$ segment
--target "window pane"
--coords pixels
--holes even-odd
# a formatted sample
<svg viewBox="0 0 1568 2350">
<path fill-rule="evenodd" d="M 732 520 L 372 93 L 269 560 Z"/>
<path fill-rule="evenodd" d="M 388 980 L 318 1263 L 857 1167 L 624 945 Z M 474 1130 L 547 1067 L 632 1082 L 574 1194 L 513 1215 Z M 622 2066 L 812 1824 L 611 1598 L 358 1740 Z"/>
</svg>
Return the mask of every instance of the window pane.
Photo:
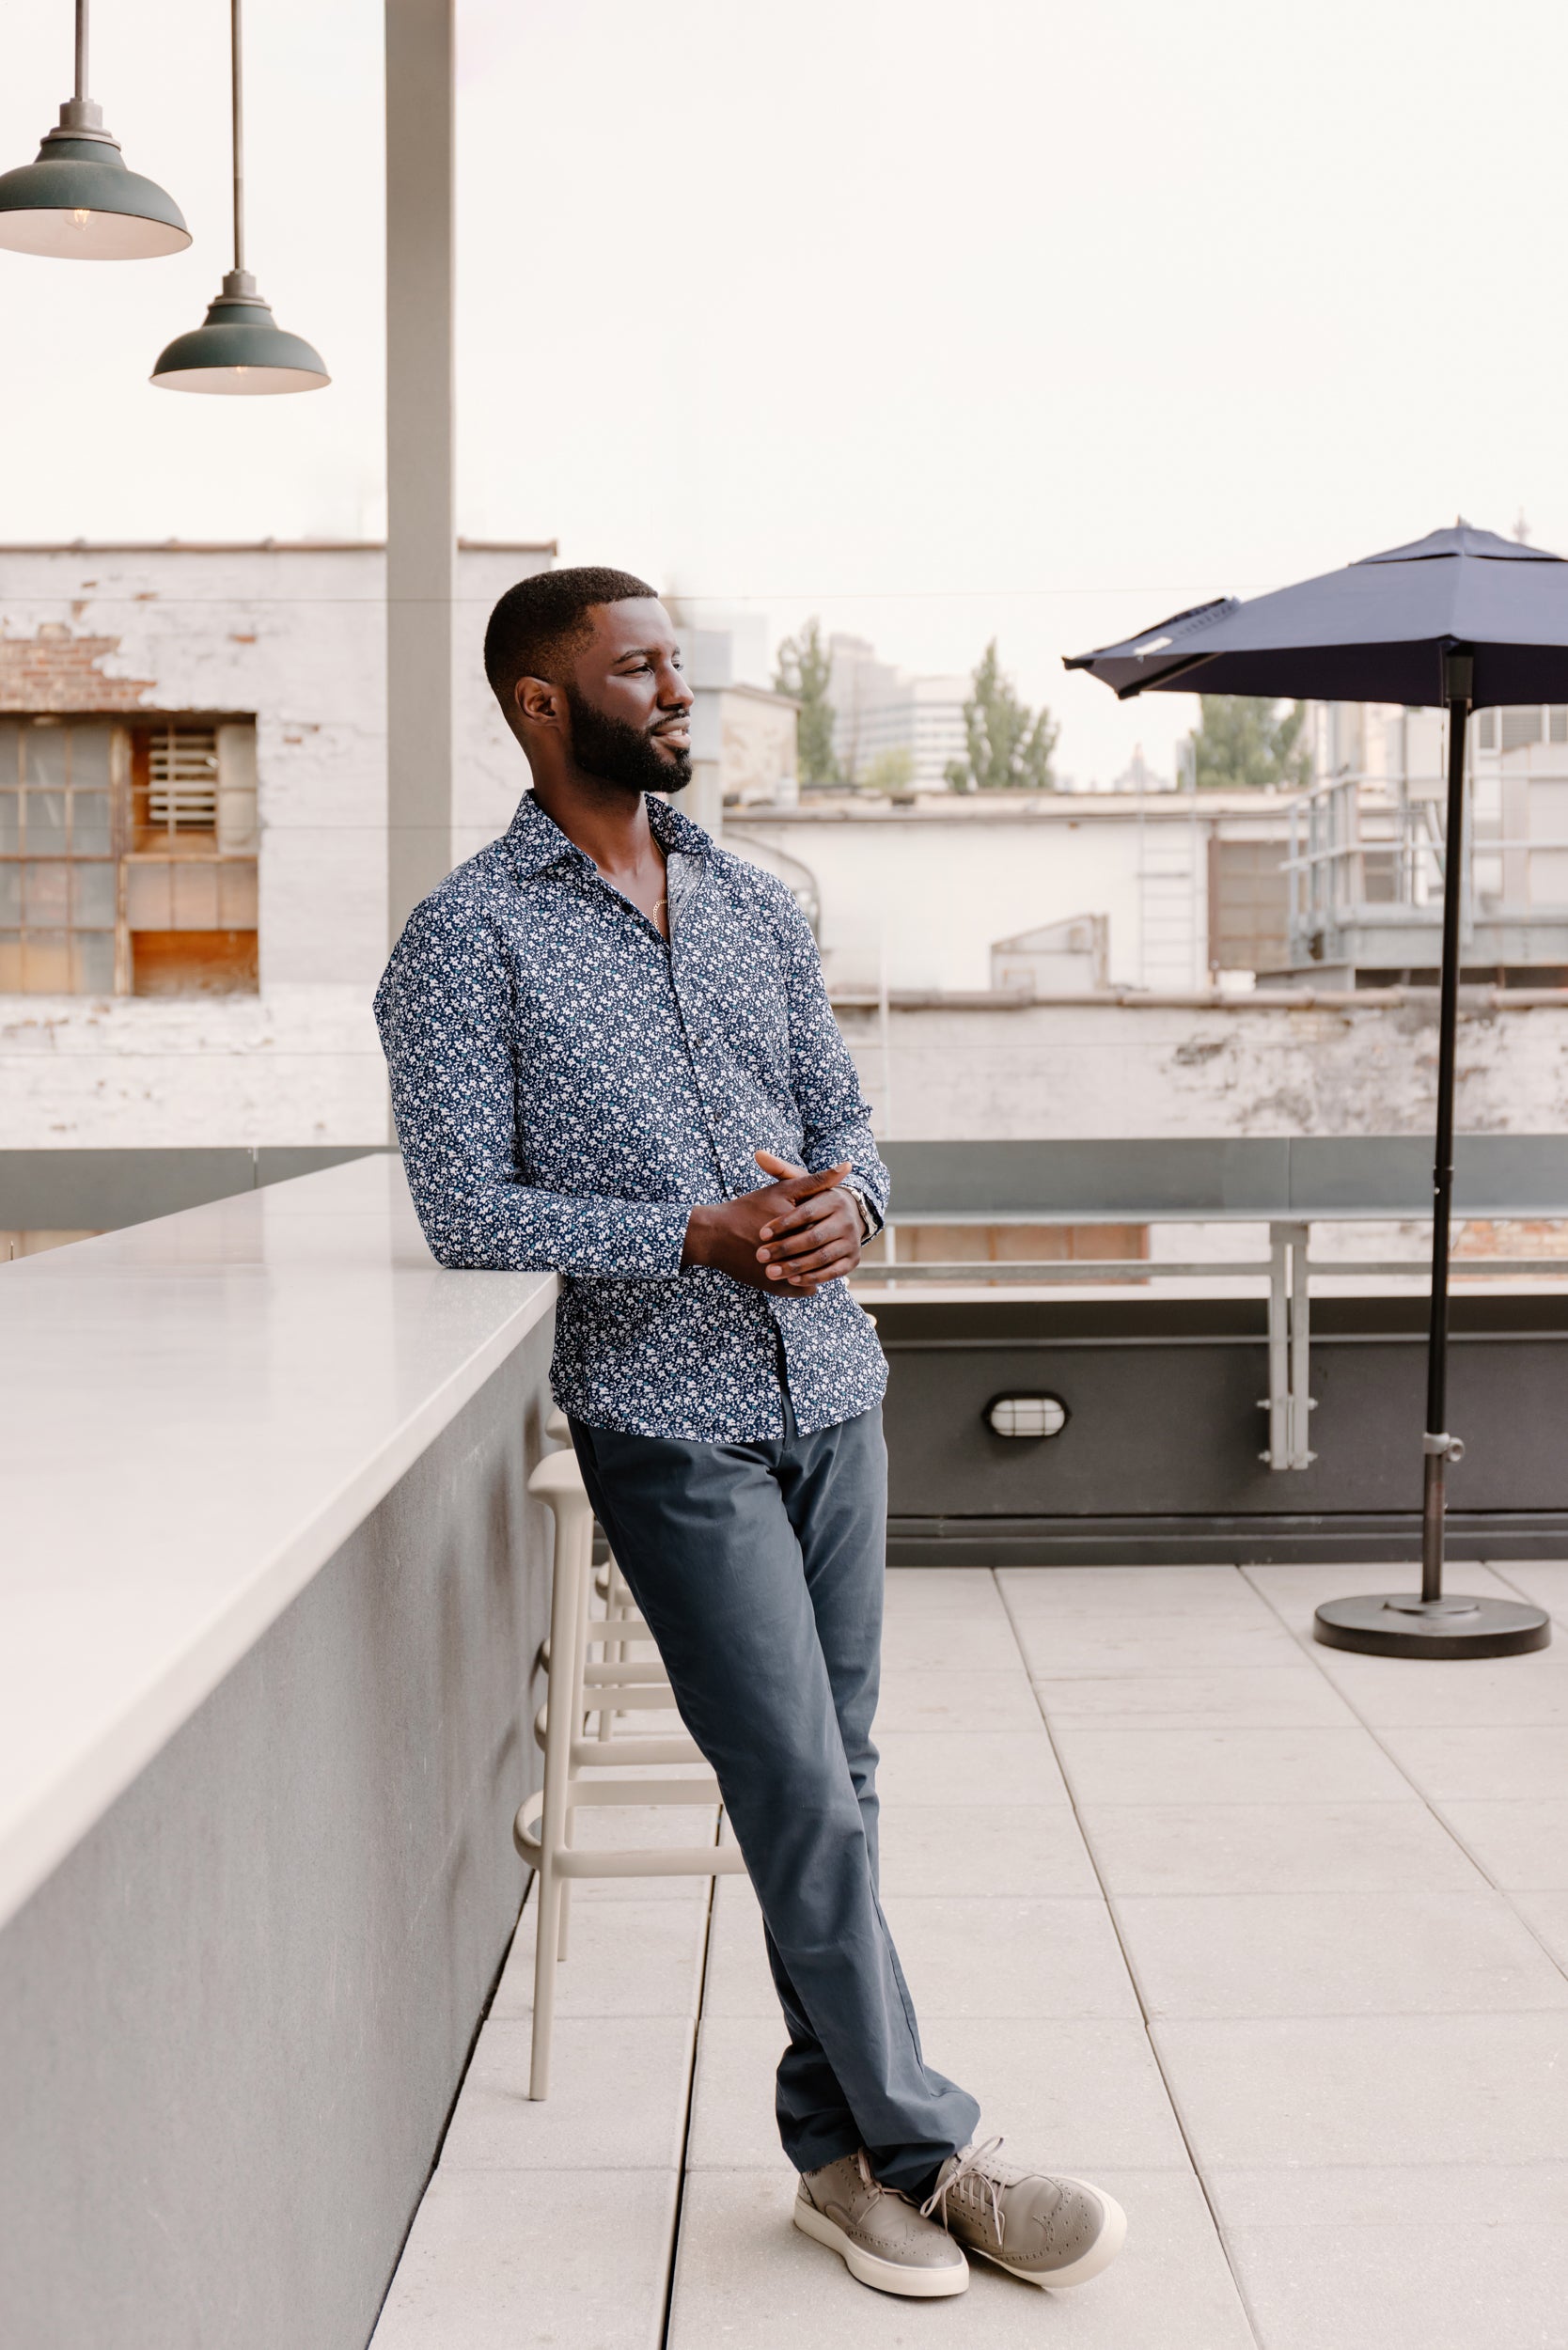
<svg viewBox="0 0 1568 2350">
<path fill-rule="evenodd" d="M 13 853 L 20 847 L 20 821 L 21 798 L 18 792 L 6 791 L 0 787 L 0 853 Z"/>
<path fill-rule="evenodd" d="M 0 791 L 20 780 L 20 755 L 19 743 L 20 729 L 15 720 L 0 720 Z"/>
<path fill-rule="evenodd" d="M 63 787 L 67 780 L 67 730 L 61 726 L 39 726 L 36 724 L 23 730 L 23 746 L 24 779 L 35 784 Z"/>
<path fill-rule="evenodd" d="M 115 866 L 105 863 L 78 863 L 70 869 L 72 879 L 72 901 L 71 920 L 74 928 L 87 931 L 113 930 L 116 919 Z"/>
<path fill-rule="evenodd" d="M 0 863 L 0 926 L 19 926 L 21 921 L 21 867 L 13 863 Z"/>
<path fill-rule="evenodd" d="M 110 801 L 107 792 L 76 791 L 71 795 L 72 851 L 77 854 L 107 854 L 111 846 L 110 824 Z"/>
<path fill-rule="evenodd" d="M 108 932 L 84 932 L 73 937 L 72 946 L 75 970 L 74 992 L 81 994 L 111 994 L 114 988 L 115 945 L 113 934 Z"/>
<path fill-rule="evenodd" d="M 26 993 L 71 993 L 71 964 L 69 933 L 61 931 L 56 932 L 31 932 L 24 936 L 23 947 L 23 990 Z"/>
<path fill-rule="evenodd" d="M 112 729 L 107 725 L 73 727 L 71 730 L 71 781 L 77 788 L 108 790 L 110 779 L 110 759 Z"/>
<path fill-rule="evenodd" d="M 19 932 L 0 931 L 0 994 L 15 994 L 22 991 L 22 944 Z"/>
<path fill-rule="evenodd" d="M 24 815 L 26 848 L 31 854 L 62 854 L 66 849 L 66 796 L 63 791 L 35 791 L 24 793 Z"/>
<path fill-rule="evenodd" d="M 25 905 L 24 919 L 29 927 L 64 927 L 68 918 L 68 879 L 70 868 L 63 863 L 32 863 L 23 867 Z"/>
</svg>

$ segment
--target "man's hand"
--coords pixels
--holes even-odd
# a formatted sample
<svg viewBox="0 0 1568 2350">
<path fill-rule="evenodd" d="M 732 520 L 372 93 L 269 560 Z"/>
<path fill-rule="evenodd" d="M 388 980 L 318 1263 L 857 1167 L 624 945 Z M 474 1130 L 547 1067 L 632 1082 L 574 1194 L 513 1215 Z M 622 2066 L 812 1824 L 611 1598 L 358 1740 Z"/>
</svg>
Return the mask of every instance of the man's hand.
<svg viewBox="0 0 1568 2350">
<path fill-rule="evenodd" d="M 776 1180 L 723 1205 L 696 1207 L 688 1223 L 683 1263 L 710 1265 L 755 1287 L 786 1288 L 798 1294 L 813 1294 L 825 1283 L 853 1272 L 860 1260 L 862 1228 L 854 1198 L 838 1187 L 851 1169 L 847 1162 L 811 1175 L 764 1151 L 755 1152 L 758 1165 Z"/>
</svg>

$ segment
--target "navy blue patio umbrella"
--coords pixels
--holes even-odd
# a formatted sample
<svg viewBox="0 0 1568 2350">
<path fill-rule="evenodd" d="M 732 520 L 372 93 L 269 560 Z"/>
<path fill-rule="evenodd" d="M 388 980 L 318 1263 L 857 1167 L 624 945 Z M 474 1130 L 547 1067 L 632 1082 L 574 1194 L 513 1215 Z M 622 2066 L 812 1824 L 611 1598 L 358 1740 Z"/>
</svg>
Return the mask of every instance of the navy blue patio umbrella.
<svg viewBox="0 0 1568 2350">
<path fill-rule="evenodd" d="M 1550 1640 L 1549 1620 L 1542 1609 L 1513 1603 L 1444 1594 L 1446 1469 L 1464 1450 L 1447 1426 L 1448 1314 L 1466 731 L 1472 710 L 1501 705 L 1568 701 L 1568 560 L 1462 523 L 1331 572 L 1245 602 L 1226 597 L 1184 611 L 1136 636 L 1064 662 L 1102 679 L 1124 700 L 1148 691 L 1240 694 L 1278 699 L 1353 700 L 1445 707 L 1449 728 L 1427 1402 L 1424 1433 L 1421 1592 L 1331 1601 L 1316 1610 L 1315 1636 L 1329 1645 L 1374 1653 L 1421 1656 L 1500 1655 L 1543 1647 Z"/>
</svg>

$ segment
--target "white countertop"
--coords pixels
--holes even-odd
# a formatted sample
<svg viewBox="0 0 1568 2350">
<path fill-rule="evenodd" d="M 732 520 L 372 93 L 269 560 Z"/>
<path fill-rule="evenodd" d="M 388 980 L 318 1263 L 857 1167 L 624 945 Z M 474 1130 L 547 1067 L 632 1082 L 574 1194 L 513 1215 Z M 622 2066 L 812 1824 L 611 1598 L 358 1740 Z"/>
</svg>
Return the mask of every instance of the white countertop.
<svg viewBox="0 0 1568 2350">
<path fill-rule="evenodd" d="M 0 1267 L 0 1922 L 11 1914 L 113 1802 L 555 1302 L 554 1275 L 442 1271 L 425 1249 L 397 1159 L 379 1155 Z"/>
</svg>

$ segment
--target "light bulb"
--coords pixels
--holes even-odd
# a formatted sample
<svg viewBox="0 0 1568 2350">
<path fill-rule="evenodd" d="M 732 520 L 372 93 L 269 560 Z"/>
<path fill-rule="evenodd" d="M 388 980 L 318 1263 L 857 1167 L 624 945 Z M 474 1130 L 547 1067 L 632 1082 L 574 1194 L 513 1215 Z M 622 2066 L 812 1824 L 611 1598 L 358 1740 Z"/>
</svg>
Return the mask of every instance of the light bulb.
<svg viewBox="0 0 1568 2350">
<path fill-rule="evenodd" d="M 73 226 L 79 230 L 85 230 L 88 226 L 92 217 L 91 211 L 85 209 L 77 208 L 72 210 L 71 217 Z"/>
</svg>

